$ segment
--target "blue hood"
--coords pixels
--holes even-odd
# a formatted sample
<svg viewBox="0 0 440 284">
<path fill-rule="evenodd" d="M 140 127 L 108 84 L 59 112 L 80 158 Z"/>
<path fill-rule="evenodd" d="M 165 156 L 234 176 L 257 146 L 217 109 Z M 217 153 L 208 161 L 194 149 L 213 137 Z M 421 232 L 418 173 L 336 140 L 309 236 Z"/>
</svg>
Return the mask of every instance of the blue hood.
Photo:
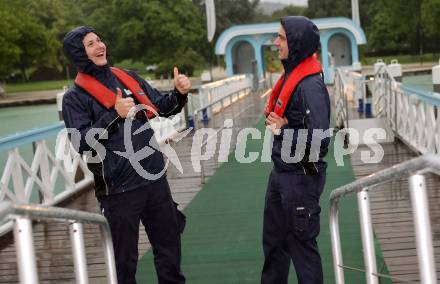
<svg viewBox="0 0 440 284">
<path fill-rule="evenodd" d="M 288 43 L 289 54 L 288 55 L 288 59 L 282 60 L 283 65 L 286 73 L 290 73 L 297 65 L 317 51 L 320 45 L 320 40 L 319 31 L 316 25 L 308 18 L 301 16 L 288 16 L 281 19 L 281 24 L 285 30 Z"/>
<path fill-rule="evenodd" d="M 94 64 L 87 56 L 83 42 L 82 42 L 85 35 L 92 32 L 98 35 L 94 28 L 85 26 L 80 26 L 67 33 L 63 40 L 63 49 L 64 53 L 70 62 L 76 67 L 78 71 L 93 75 L 101 72 L 108 68 L 108 65 L 100 67 Z"/>
</svg>

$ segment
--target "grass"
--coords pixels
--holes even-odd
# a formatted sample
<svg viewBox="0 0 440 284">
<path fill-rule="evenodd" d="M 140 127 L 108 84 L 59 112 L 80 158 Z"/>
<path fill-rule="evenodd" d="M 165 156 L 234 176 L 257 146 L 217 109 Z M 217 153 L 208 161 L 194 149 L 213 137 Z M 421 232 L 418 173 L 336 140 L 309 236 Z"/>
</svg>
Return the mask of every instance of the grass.
<svg viewBox="0 0 440 284">
<path fill-rule="evenodd" d="M 8 83 L 4 86 L 6 93 L 10 94 L 14 93 L 23 92 L 42 91 L 51 90 L 61 90 L 65 86 L 70 86 L 74 81 L 62 80 L 50 80 L 48 81 L 31 82 L 17 83 Z M 154 74 L 152 73 L 140 72 L 142 73 L 137 73 L 143 78 L 150 78 L 150 80 L 156 79 Z M 193 77 L 200 77 L 202 70 L 196 70 L 194 72 Z M 163 78 L 166 79 L 168 78 Z"/>
<path fill-rule="evenodd" d="M 69 86 L 72 82 L 71 80 L 69 85 L 69 81 L 65 80 L 51 80 L 49 81 L 30 82 L 20 83 L 13 83 L 7 84 L 5 85 L 5 89 L 6 93 L 28 92 L 35 91 L 56 90 L 60 89 L 59 90 L 63 89 L 63 86 Z"/>
</svg>

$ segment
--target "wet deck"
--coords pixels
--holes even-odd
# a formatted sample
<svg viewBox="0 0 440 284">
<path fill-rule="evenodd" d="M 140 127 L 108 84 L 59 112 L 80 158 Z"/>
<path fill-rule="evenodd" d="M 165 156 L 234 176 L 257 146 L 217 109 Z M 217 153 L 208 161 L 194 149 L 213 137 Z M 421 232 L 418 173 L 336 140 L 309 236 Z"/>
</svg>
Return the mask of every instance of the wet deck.
<svg viewBox="0 0 440 284">
<path fill-rule="evenodd" d="M 411 210 L 409 199 L 407 178 L 381 185 L 388 189 L 384 191 L 372 191 L 370 197 L 374 229 L 389 271 L 392 276 L 413 283 L 417 283 L 419 279 Z M 68 229 L 67 225 L 56 223 L 39 223 L 34 226 L 34 236 L 38 265 L 39 278 L 41 283 L 74 283 L 74 273 Z M 187 138 L 174 145 L 184 168 L 184 173 L 180 174 L 175 168 L 169 167 L 168 178 L 174 198 L 180 204 L 180 208 L 186 207 L 202 187 L 200 173 L 193 172 L 190 160 L 190 152 L 192 139 Z M 351 157 L 353 170 L 357 178 L 365 176 L 417 156 L 410 149 L 400 142 L 392 144 L 382 144 L 386 154 L 380 164 L 366 164 L 360 160 L 360 151 L 369 149 L 361 146 Z M 87 257 L 89 278 L 91 283 L 106 283 L 106 273 L 104 265 L 103 253 L 97 227 L 90 225 L 85 225 L 85 241 Z M 429 173 L 427 180 L 431 219 L 437 267 L 440 261 L 440 191 L 438 186 L 440 179 Z M 15 252 L 11 235 L 0 239 L 0 283 L 14 283 L 18 282 Z M 250 110 L 244 111 L 244 106 L 248 106 L 255 102 L 255 98 L 248 96 L 241 101 L 228 108 L 220 115 L 222 119 L 238 115 L 234 122 L 238 128 L 255 125 L 260 115 L 259 106 L 255 105 L 254 111 Z M 93 212 L 98 212 L 97 202 L 93 195 L 93 191 L 89 190 L 65 204 L 66 207 Z M 149 248 L 148 240 L 140 227 L 139 255 L 142 256 Z M 215 157 L 205 163 L 205 174 L 209 178 L 218 166 Z M 221 124 L 219 119 L 215 124 L 217 128 Z M 395 283 L 405 283 L 396 279 Z M 214 124 L 211 119 L 210 126 Z"/>
<path fill-rule="evenodd" d="M 33 226 L 34 234 L 34 239 L 37 261 L 37 267 L 40 283 L 75 283 L 69 231 L 67 224 L 63 223 L 38 223 Z M 167 176 L 174 200 L 179 204 L 180 209 L 185 208 L 203 186 L 200 173 L 193 170 L 190 154 L 193 139 L 189 136 L 177 143 L 171 142 L 178 155 L 184 171 L 180 173 L 173 165 L 168 168 Z M 206 126 L 219 129 L 224 118 L 234 118 L 234 126 L 233 130 L 235 134 L 242 128 L 255 125 L 261 116 L 261 108 L 259 94 L 255 94 L 244 97 L 232 104 L 219 114 L 215 115 Z M 90 283 L 106 283 L 106 274 L 102 244 L 98 226 L 84 224 L 84 233 L 88 271 Z M 15 249 L 11 233 L 0 238 L 0 283 L 18 283 L 18 276 Z M 70 200 L 63 203 L 63 207 L 91 212 L 99 212 L 93 189 L 82 192 Z M 213 175 L 216 168 L 220 165 L 217 161 L 218 152 L 214 157 L 204 162 L 204 171 L 206 179 Z M 139 251 L 139 258 L 151 247 L 141 224 L 140 228 Z M 236 134 L 232 136 L 233 143 L 236 139 Z"/>
<path fill-rule="evenodd" d="M 379 242 L 389 271 L 391 276 L 402 280 L 395 280 L 394 283 L 405 283 L 405 281 L 412 283 L 419 283 L 419 278 L 417 257 L 412 210 L 409 198 L 408 178 L 401 179 L 378 186 L 377 190 L 370 191 L 371 208 L 372 218 L 375 235 Z M 351 157 L 354 172 L 357 178 L 365 176 L 418 156 L 399 140 L 395 144 L 382 144 L 385 154 L 381 163 L 377 164 L 366 164 L 360 160 L 360 152 L 368 150 L 366 146 L 360 147 Z M 433 238 L 434 252 L 437 266 L 437 275 L 440 277 L 440 177 L 430 173 L 425 175 L 426 181 Z"/>
</svg>

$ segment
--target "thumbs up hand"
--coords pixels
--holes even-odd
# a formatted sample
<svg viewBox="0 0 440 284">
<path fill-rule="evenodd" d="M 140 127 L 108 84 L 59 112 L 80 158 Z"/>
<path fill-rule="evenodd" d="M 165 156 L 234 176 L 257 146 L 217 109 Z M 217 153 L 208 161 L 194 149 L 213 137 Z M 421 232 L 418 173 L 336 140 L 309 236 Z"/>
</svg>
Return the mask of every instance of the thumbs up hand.
<svg viewBox="0 0 440 284">
<path fill-rule="evenodd" d="M 117 92 L 115 105 L 114 107 L 118 114 L 121 118 L 126 118 L 128 115 L 130 111 L 135 105 L 133 98 L 129 97 L 125 98 L 122 97 L 122 93 L 120 89 L 121 88 L 117 88 Z"/>
<path fill-rule="evenodd" d="M 181 74 L 180 75 L 177 67 L 174 67 L 174 83 L 175 87 L 179 92 L 180 93 L 185 95 L 190 91 L 191 87 L 191 83 L 187 76 Z"/>
</svg>

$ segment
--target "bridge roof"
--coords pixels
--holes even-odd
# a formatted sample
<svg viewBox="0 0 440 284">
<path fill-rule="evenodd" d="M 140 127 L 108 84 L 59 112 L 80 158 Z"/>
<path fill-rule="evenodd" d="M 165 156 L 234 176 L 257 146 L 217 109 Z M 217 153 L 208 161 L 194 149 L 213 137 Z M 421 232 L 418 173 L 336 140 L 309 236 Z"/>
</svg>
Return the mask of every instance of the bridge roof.
<svg viewBox="0 0 440 284">
<path fill-rule="evenodd" d="M 224 31 L 220 36 L 217 41 L 215 50 L 216 54 L 223 55 L 225 54 L 226 47 L 229 41 L 238 36 L 249 35 L 257 35 L 277 33 L 279 28 L 280 24 L 279 22 L 273 22 L 271 23 L 250 24 L 244 25 L 237 25 L 229 28 Z M 335 17 L 331 18 L 314 19 L 312 20 L 317 26 L 320 31 L 339 28 L 347 29 L 349 31 L 353 34 L 356 40 L 357 44 L 366 44 L 366 37 L 361 27 L 356 24 L 351 20 L 347 18 L 341 17 Z"/>
</svg>

